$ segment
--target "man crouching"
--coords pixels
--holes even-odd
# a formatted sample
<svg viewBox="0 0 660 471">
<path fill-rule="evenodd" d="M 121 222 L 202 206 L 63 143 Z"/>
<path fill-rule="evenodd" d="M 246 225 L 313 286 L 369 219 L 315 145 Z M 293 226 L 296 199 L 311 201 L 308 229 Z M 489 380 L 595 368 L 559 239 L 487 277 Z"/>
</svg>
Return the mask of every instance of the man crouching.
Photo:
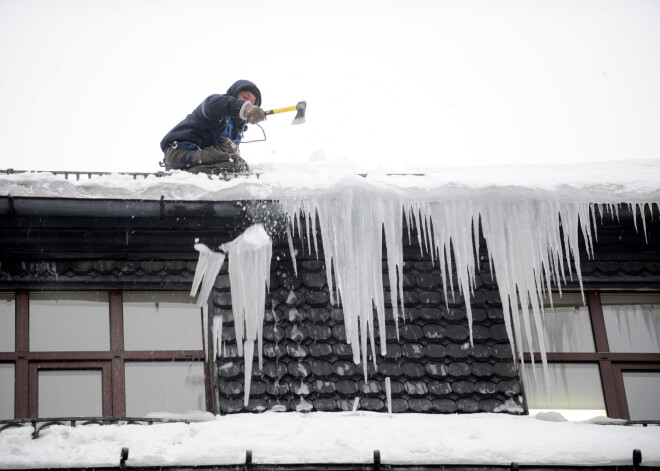
<svg viewBox="0 0 660 471">
<path fill-rule="evenodd" d="M 249 166 L 240 156 L 239 146 L 248 123 L 255 124 L 265 119 L 266 115 L 261 108 L 261 93 L 253 82 L 246 80 L 238 80 L 228 89 L 226 94 L 214 94 L 205 99 L 197 108 L 178 124 L 162 139 L 160 146 L 164 153 L 165 170 L 180 169 L 196 173 L 207 173 L 212 174 L 249 172 Z"/>
</svg>

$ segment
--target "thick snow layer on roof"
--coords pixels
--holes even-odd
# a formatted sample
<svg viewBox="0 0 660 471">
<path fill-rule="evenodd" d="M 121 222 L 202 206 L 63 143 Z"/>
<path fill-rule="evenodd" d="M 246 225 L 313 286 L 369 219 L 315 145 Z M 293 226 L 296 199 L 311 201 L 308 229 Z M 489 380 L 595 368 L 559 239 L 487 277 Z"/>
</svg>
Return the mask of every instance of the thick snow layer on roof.
<svg viewBox="0 0 660 471">
<path fill-rule="evenodd" d="M 370 463 L 373 459 L 373 450 L 380 450 L 382 464 L 493 464 L 506 465 L 511 463 L 547 465 L 631 465 L 633 449 L 641 449 L 645 465 L 660 465 L 660 427 L 608 425 L 555 421 L 552 415 L 543 421 L 535 417 L 492 414 L 454 415 L 398 414 L 392 415 L 366 412 L 328 413 L 285 413 L 267 412 L 262 414 L 243 414 L 214 417 L 209 413 L 202 422 L 143 425 L 122 425 L 52 426 L 42 431 L 38 439 L 31 439 L 32 426 L 8 429 L 0 433 L 0 468 L 117 466 L 122 447 L 129 447 L 128 466 L 216 465 L 245 463 L 245 450 L 253 450 L 253 463 Z"/>
<path fill-rule="evenodd" d="M 162 197 L 169 200 L 214 200 L 299 199 L 356 188 L 366 188 L 372 191 L 398 192 L 405 198 L 418 201 L 443 200 L 461 197 L 475 198 L 499 196 L 508 199 L 546 199 L 575 202 L 625 203 L 660 201 L 660 161 L 648 160 L 571 165 L 502 166 L 463 168 L 431 168 L 423 175 L 370 174 L 365 177 L 358 176 L 351 168 L 339 168 L 316 164 L 274 167 L 266 173 L 238 177 L 229 181 L 178 171 L 166 176 L 149 176 L 145 178 L 122 174 L 98 175 L 88 178 L 84 173 L 78 181 L 70 175 L 68 181 L 63 175 L 39 172 L 20 173 L 0 176 L 0 196 L 130 199 L 158 200 Z"/>
</svg>

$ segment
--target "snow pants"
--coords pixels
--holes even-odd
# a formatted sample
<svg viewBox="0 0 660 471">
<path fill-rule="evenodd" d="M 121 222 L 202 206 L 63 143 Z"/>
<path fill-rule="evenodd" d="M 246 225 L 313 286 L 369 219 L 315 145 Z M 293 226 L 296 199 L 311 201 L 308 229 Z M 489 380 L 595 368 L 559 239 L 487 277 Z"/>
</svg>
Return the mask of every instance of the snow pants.
<svg viewBox="0 0 660 471">
<path fill-rule="evenodd" d="M 249 165 L 240 156 L 237 145 L 227 140 L 216 146 L 201 148 L 190 142 L 174 142 L 167 147 L 164 158 L 165 168 L 167 170 L 177 169 L 186 170 L 193 173 L 207 173 L 212 174 L 249 172 Z"/>
</svg>

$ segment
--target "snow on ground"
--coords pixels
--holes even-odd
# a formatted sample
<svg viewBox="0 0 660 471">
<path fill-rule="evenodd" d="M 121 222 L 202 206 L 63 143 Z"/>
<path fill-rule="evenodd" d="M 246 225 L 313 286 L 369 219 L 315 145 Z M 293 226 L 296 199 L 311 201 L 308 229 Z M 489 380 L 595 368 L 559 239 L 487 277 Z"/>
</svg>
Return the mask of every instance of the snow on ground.
<svg viewBox="0 0 660 471">
<path fill-rule="evenodd" d="M 0 468 L 20 468 L 81 466 L 117 466 L 123 446 L 129 448 L 128 466 L 216 465 L 244 463 L 246 450 L 252 450 L 254 463 L 367 463 L 373 461 L 373 450 L 380 450 L 383 464 L 491 464 L 506 465 L 512 462 L 529 465 L 631 465 L 632 449 L 641 449 L 644 465 L 660 465 L 660 426 L 649 427 L 593 424 L 548 420 L 540 420 L 536 417 L 493 414 L 454 415 L 388 414 L 364 412 L 328 413 L 287 413 L 268 412 L 261 414 L 241 414 L 215 417 L 209 414 L 201 422 L 145 425 L 124 425 L 52 426 L 43 430 L 38 440 L 31 439 L 32 427 L 13 428 L 0 432 Z"/>
<path fill-rule="evenodd" d="M 366 187 L 373 191 L 397 191 L 410 200 L 443 200 L 459 197 L 488 197 L 497 195 L 511 199 L 557 199 L 574 202 L 639 202 L 660 201 L 660 160 L 637 160 L 570 165 L 455 167 L 430 167 L 424 176 L 371 173 L 365 178 L 356 175 L 357 171 L 348 167 L 337 168 L 324 163 L 273 167 L 263 173 L 233 179 L 228 181 L 177 171 L 166 177 L 149 176 L 145 178 L 118 174 L 98 176 L 65 179 L 62 175 L 35 172 L 0 175 L 0 196 L 130 199 L 158 200 L 163 196 L 169 200 L 295 199 L 325 193 L 340 192 L 348 188 Z"/>
</svg>

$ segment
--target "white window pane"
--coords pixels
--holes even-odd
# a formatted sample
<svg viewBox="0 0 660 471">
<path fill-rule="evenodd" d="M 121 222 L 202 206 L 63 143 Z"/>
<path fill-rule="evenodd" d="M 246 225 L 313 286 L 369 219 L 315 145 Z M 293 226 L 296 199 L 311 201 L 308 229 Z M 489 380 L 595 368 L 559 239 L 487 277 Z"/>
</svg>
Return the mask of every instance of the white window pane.
<svg viewBox="0 0 660 471">
<path fill-rule="evenodd" d="M 524 383 L 530 415 L 540 411 L 555 411 L 560 413 L 569 420 L 583 420 L 593 417 L 606 415 L 604 399 L 598 365 L 594 364 L 553 364 L 548 364 L 550 381 L 550 388 L 547 388 L 543 378 L 544 374 L 541 365 L 536 366 L 536 372 L 532 371 L 531 365 L 526 365 L 526 372 L 524 376 Z"/>
<path fill-rule="evenodd" d="M 13 293 L 0 293 L 0 352 L 11 352 L 15 351 L 15 301 Z"/>
<path fill-rule="evenodd" d="M 123 313 L 124 317 L 124 341 L 126 350 L 203 350 L 201 319 L 201 310 L 195 303 L 195 299 L 186 293 L 124 293 Z"/>
<path fill-rule="evenodd" d="M 541 315 L 542 321 L 542 328 L 547 352 L 595 352 L 595 348 L 588 308 L 583 305 L 582 295 L 574 293 L 565 293 L 560 298 L 559 294 L 552 294 L 552 308 L 548 298 L 544 304 L 544 311 Z M 531 316 L 532 336 L 534 351 L 540 351 L 536 331 L 536 323 Z M 524 351 L 529 352 L 529 345 L 524 330 L 522 334 Z"/>
<path fill-rule="evenodd" d="M 13 364 L 0 364 L 0 420 L 13 419 L 14 415 L 15 368 Z"/>
<path fill-rule="evenodd" d="M 637 371 L 633 372 L 623 372 L 623 378 L 627 401 L 631 420 L 660 420 L 660 372 L 646 372 Z"/>
<path fill-rule="evenodd" d="M 644 295 L 632 294 L 610 295 L 602 294 L 601 299 L 603 306 L 603 312 L 610 350 L 612 352 L 660 353 L 660 295 Z"/>
<path fill-rule="evenodd" d="M 102 417 L 102 372 L 98 370 L 41 370 L 38 375 L 38 415 L 45 418 L 56 417 Z"/>
<path fill-rule="evenodd" d="M 104 292 L 86 293 L 30 293 L 30 351 L 109 351 L 109 307 L 108 294 Z"/>
<path fill-rule="evenodd" d="M 206 410 L 205 401 L 204 367 L 202 362 L 127 362 L 125 366 L 126 388 L 126 414 L 130 417 L 143 417 L 147 414 L 163 412 L 182 413 L 193 411 Z"/>
</svg>

